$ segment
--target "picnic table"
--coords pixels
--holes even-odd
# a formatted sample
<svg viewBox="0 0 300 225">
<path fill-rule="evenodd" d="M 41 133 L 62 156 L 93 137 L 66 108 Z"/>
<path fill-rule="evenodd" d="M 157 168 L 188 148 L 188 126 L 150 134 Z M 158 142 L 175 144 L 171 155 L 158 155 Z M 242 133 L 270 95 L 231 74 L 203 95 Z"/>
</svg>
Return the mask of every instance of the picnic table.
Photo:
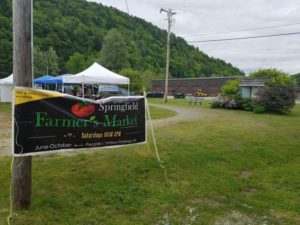
<svg viewBox="0 0 300 225">
<path fill-rule="evenodd" d="M 203 101 L 203 97 L 195 96 L 187 96 L 186 98 L 187 100 L 190 104 L 190 106 L 193 102 L 196 106 L 198 102 L 200 106 L 201 105 Z"/>
</svg>

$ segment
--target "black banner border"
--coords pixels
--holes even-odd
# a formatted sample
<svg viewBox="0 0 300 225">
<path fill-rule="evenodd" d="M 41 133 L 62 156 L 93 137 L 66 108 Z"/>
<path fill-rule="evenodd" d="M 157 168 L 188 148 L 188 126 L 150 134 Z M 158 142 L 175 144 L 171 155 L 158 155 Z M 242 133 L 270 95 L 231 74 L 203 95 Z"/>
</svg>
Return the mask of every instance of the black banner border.
<svg viewBox="0 0 300 225">
<path fill-rule="evenodd" d="M 131 144 L 119 145 L 114 145 L 99 147 L 84 148 L 68 149 L 59 149 L 51 151 L 43 151 L 37 152 L 16 154 L 15 151 L 15 142 L 14 127 L 15 117 L 14 112 L 15 102 L 15 98 L 16 90 L 28 90 L 39 91 L 47 93 L 56 93 L 57 95 L 57 92 L 47 90 L 31 88 L 26 87 L 14 86 L 12 92 L 13 90 L 12 98 L 13 96 L 12 103 L 12 128 L 11 132 L 12 140 L 12 156 L 17 157 L 31 156 L 40 155 L 50 155 L 57 154 L 75 152 L 73 153 L 80 152 L 86 152 L 90 151 L 92 152 L 97 150 L 115 148 L 125 147 L 146 144 L 147 142 L 148 136 L 147 132 L 148 128 L 147 115 L 147 110 L 148 104 L 147 100 L 145 96 L 124 96 L 110 97 L 104 99 L 107 100 L 115 98 L 144 98 L 145 116 L 145 141 Z M 80 100 L 84 99 L 89 102 L 93 103 L 97 103 L 96 101 L 89 99 L 82 98 L 75 96 L 71 96 L 76 99 Z M 68 94 L 60 93 L 62 97 L 65 96 L 69 96 Z M 16 145 L 18 145 L 17 142 Z"/>
</svg>

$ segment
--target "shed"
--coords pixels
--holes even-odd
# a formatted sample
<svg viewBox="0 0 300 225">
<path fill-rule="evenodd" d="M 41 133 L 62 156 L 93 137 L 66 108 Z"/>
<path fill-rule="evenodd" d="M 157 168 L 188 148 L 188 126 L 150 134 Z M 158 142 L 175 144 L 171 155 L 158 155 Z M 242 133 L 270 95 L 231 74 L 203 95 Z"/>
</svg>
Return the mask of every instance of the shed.
<svg viewBox="0 0 300 225">
<path fill-rule="evenodd" d="M 244 98 L 255 98 L 256 96 L 256 94 L 259 88 L 261 88 L 265 86 L 265 79 L 259 78 L 253 78 L 245 77 L 240 81 L 240 85 L 239 85 L 241 93 L 241 97 Z"/>
</svg>

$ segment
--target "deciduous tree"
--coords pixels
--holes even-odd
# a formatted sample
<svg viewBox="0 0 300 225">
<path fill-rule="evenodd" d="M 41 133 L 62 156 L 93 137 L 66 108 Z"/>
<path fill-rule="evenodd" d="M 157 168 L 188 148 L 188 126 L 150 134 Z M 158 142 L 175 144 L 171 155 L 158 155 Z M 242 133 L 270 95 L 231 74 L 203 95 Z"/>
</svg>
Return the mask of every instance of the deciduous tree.
<svg viewBox="0 0 300 225">
<path fill-rule="evenodd" d="M 266 83 L 268 86 L 281 85 L 290 85 L 294 84 L 294 81 L 291 76 L 287 73 L 274 68 L 269 68 L 271 69 L 261 69 L 253 72 L 249 74 L 249 77 L 256 78 L 264 78 L 266 79 Z"/>
<path fill-rule="evenodd" d="M 126 43 L 121 33 L 115 29 L 111 29 L 108 33 L 104 38 L 102 50 L 101 49 L 100 63 L 104 66 L 111 70 L 118 71 L 119 71 L 123 68 L 129 67 L 128 66 L 128 52 L 126 47 Z"/>
<path fill-rule="evenodd" d="M 121 74 L 129 78 L 130 80 L 130 90 L 131 92 L 135 92 L 139 93 L 141 92 L 143 88 L 142 87 L 142 80 L 141 73 L 137 71 L 130 69 L 124 69 L 120 71 L 120 75 Z"/>
<path fill-rule="evenodd" d="M 48 74 L 57 75 L 58 71 L 59 73 L 58 62 L 58 57 L 55 50 L 51 46 L 48 50 L 48 51 L 43 52 L 39 47 L 40 46 L 35 46 L 34 49 L 34 72 L 35 76 L 43 75 Z"/>
<path fill-rule="evenodd" d="M 68 61 L 67 60 L 66 66 L 65 66 L 68 73 L 77 73 L 83 70 L 86 66 L 86 62 L 84 57 L 85 56 L 77 52 L 76 52 L 71 56 L 70 57 Z"/>
</svg>

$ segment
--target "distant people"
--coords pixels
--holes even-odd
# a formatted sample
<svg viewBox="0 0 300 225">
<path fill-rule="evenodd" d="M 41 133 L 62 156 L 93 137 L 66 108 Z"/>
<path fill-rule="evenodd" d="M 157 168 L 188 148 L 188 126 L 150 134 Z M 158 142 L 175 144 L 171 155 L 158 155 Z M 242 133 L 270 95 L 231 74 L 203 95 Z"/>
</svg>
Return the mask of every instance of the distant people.
<svg viewBox="0 0 300 225">
<path fill-rule="evenodd" d="M 86 87 L 88 88 L 85 88 L 85 98 L 92 98 L 93 96 L 92 95 L 92 91 L 90 87 Z"/>
<path fill-rule="evenodd" d="M 77 93 L 77 87 L 74 87 L 73 91 L 72 89 L 72 93 L 75 97 Z"/>
<path fill-rule="evenodd" d="M 74 87 L 73 91 L 72 91 L 74 96 L 82 97 L 83 94 L 82 89 L 80 86 L 76 86 L 78 87 Z"/>
<path fill-rule="evenodd" d="M 82 97 L 83 93 L 82 88 L 79 86 L 77 87 L 76 96 L 81 97 Z"/>
</svg>

